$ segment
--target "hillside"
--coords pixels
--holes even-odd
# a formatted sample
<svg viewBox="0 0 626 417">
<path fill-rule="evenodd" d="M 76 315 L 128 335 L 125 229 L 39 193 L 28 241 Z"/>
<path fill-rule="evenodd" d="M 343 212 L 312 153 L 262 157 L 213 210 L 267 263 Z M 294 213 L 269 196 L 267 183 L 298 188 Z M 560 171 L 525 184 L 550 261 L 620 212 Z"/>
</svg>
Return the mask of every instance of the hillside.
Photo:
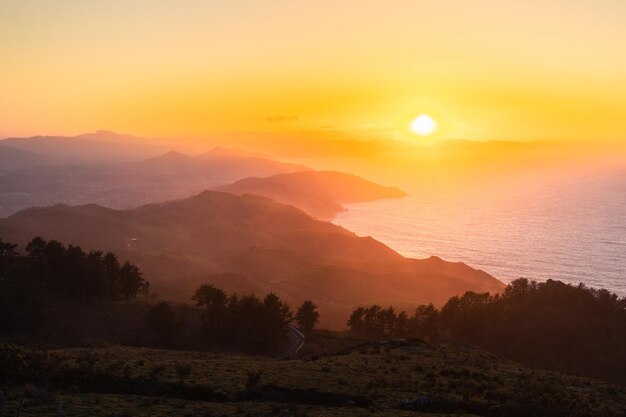
<svg viewBox="0 0 626 417">
<path fill-rule="evenodd" d="M 49 165 L 55 163 L 55 158 L 48 156 L 8 146 L 0 146 L 0 171 L 27 168 L 44 165 Z"/>
<path fill-rule="evenodd" d="M 155 156 L 165 151 L 159 146 L 143 143 L 144 139 L 107 131 L 99 131 L 97 132 L 75 136 L 37 136 L 25 138 L 9 138 L 0 140 L 0 146 L 8 146 L 18 149 L 45 155 L 54 159 L 55 164 L 80 163 L 104 163 L 139 160 Z M 26 168 L 29 166 L 20 166 L 19 168 Z"/>
<path fill-rule="evenodd" d="M 6 415 L 14 415 L 24 397 L 24 414 L 30 416 L 53 416 L 57 401 L 62 401 L 64 416 L 158 415 L 187 416 L 344 416 L 410 417 L 440 415 L 502 417 L 550 417 L 557 416 L 586 417 L 617 417 L 625 414 L 626 392 L 624 388 L 581 377 L 530 369 L 470 346 L 426 343 L 417 340 L 402 344 L 371 344 L 345 350 L 344 354 L 325 356 L 315 360 L 278 361 L 259 357 L 246 357 L 206 352 L 187 352 L 121 347 L 97 347 L 54 350 L 44 354 L 0 346 L 0 354 L 7 364 Z M 326 342 L 341 343 L 342 335 L 325 335 Z M 43 387 L 54 388 L 54 397 Z M 30 384 L 23 385 L 26 373 Z"/>
<path fill-rule="evenodd" d="M 113 208 L 129 208 L 160 201 L 188 197 L 204 190 L 226 184 L 250 176 L 264 176 L 306 170 L 305 166 L 287 163 L 250 154 L 221 149 L 195 157 L 176 152 L 171 152 L 152 158 L 139 161 L 101 164 L 82 164 L 32 167 L 28 169 L 5 171 L 0 178 L 0 216 L 8 216 L 22 209 L 63 203 L 72 205 L 94 203 Z"/>
<path fill-rule="evenodd" d="M 344 210 L 342 203 L 353 203 L 388 198 L 399 198 L 407 195 L 398 188 L 382 186 L 350 174 L 331 171 L 306 171 L 283 174 L 279 174 L 266 178 L 246 178 L 219 188 L 220 191 L 225 191 L 239 195 L 250 194 L 265 196 L 279 202 L 292 205 L 301 209 L 315 217 L 325 219 L 332 218 L 339 212 Z"/>
<path fill-rule="evenodd" d="M 469 290 L 499 292 L 505 285 L 486 273 L 460 263 L 450 263 L 434 257 L 422 260 L 405 258 L 371 237 L 359 237 L 342 228 L 327 222 L 317 221 L 298 209 L 261 197 L 208 191 L 190 198 L 126 210 L 114 210 L 91 204 L 73 207 L 64 205 L 24 210 L 0 222 L 0 235 L 4 240 L 18 243 L 22 246 L 34 236 L 78 244 L 85 249 L 95 248 L 112 251 L 138 265 L 160 294 L 188 302 L 191 293 L 202 283 L 211 281 L 210 274 L 229 272 L 241 274 L 248 279 L 229 280 L 220 275 L 220 284 L 227 292 L 274 291 L 293 306 L 311 297 L 319 304 L 324 326 L 343 327 L 351 307 L 358 303 L 392 303 L 399 308 L 412 308 L 423 303 L 443 304 L 449 297 Z"/>
</svg>

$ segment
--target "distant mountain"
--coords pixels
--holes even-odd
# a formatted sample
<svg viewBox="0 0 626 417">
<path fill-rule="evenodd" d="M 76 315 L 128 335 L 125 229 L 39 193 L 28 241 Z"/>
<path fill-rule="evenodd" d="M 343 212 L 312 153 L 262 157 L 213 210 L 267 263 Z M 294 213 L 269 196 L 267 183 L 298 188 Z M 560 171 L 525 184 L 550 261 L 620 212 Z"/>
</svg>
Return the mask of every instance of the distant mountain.
<svg viewBox="0 0 626 417">
<path fill-rule="evenodd" d="M 271 159 L 271 157 L 266 154 L 258 152 L 253 152 L 244 150 L 237 148 L 232 148 L 216 147 L 205 153 L 198 155 L 198 158 L 203 159 L 228 158 L 235 157 L 256 158 L 260 158 Z"/>
<path fill-rule="evenodd" d="M 259 195 L 271 198 L 277 201 L 295 206 L 318 218 L 326 219 L 334 217 L 337 213 L 344 210 L 342 203 L 351 203 L 369 201 L 387 198 L 399 198 L 407 195 L 399 188 L 382 186 L 350 174 L 331 171 L 306 171 L 283 174 L 279 174 L 265 178 L 246 178 L 220 188 L 220 190 L 230 192 L 238 195 L 251 194 Z"/>
<path fill-rule="evenodd" d="M 155 157 L 137 162 L 98 164 L 81 164 L 50 166 L 42 166 L 4 172 L 0 177 L 0 216 L 6 216 L 28 207 L 46 206 L 61 203 L 76 205 L 80 204 L 95 203 L 112 208 L 131 208 L 144 204 L 186 197 L 250 176 L 264 176 L 306 170 L 307 167 L 259 157 L 237 156 L 241 151 L 228 153 L 221 150 L 219 152 L 194 157 L 175 152 L 171 152 Z"/>
<path fill-rule="evenodd" d="M 0 171 L 28 168 L 37 166 L 48 165 L 59 163 L 56 158 L 8 146 L 0 146 Z"/>
<path fill-rule="evenodd" d="M 145 160 L 139 162 L 145 166 L 151 165 L 155 166 L 172 165 L 177 166 L 181 166 L 181 164 L 188 164 L 193 162 L 194 158 L 188 155 L 175 151 L 171 151 L 164 154 Z"/>
<path fill-rule="evenodd" d="M 222 179 L 231 182 L 235 176 L 237 180 L 247 177 L 257 176 L 262 177 L 283 173 L 309 170 L 311 169 L 303 165 L 281 162 L 281 169 L 277 169 L 277 161 L 268 156 L 259 153 L 243 151 L 238 149 L 230 149 L 217 147 L 206 153 L 199 155 L 194 158 L 196 163 L 213 167 L 215 172 L 219 172 Z"/>
<path fill-rule="evenodd" d="M 337 328 L 343 327 L 348 313 L 356 304 L 392 304 L 398 308 L 410 309 L 422 303 L 442 304 L 451 296 L 468 290 L 498 292 L 505 286 L 490 275 L 461 263 L 450 263 L 434 257 L 423 260 L 407 259 L 371 237 L 360 237 L 331 223 L 316 220 L 296 208 L 257 196 L 240 196 L 219 192 L 204 192 L 194 197 L 165 203 L 148 205 L 130 210 L 114 210 L 91 204 L 74 207 L 62 205 L 24 210 L 0 222 L 0 234 L 3 240 L 24 244 L 34 236 L 79 244 L 85 249 L 97 248 L 111 250 L 139 265 L 158 292 L 166 299 L 188 300 L 194 289 L 202 283 L 214 282 L 229 291 L 246 292 L 274 291 L 295 306 L 305 299 L 313 299 L 320 307 L 324 324 Z"/>
<path fill-rule="evenodd" d="M 166 151 L 160 146 L 146 144 L 144 139 L 107 131 L 98 131 L 98 132 L 71 137 L 63 136 L 38 136 L 26 138 L 11 138 L 0 140 L 0 146 L 7 146 L 25 151 L 32 152 L 54 158 L 55 164 L 102 163 L 133 161 L 154 157 Z M 15 168 L 25 168 L 29 166 L 15 166 Z"/>
</svg>

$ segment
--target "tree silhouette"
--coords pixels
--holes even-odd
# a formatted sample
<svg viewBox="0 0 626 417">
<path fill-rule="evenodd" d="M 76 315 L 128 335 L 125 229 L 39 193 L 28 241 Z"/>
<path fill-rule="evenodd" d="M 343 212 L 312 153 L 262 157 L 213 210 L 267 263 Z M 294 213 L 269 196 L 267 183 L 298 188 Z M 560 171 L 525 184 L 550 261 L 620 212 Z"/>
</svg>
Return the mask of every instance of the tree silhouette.
<svg viewBox="0 0 626 417">
<path fill-rule="evenodd" d="M 348 322 L 352 331 L 363 336 L 379 338 L 404 336 L 421 338 L 434 341 L 463 341 L 477 344 L 496 353 L 532 366 L 610 379 L 622 383 L 626 382 L 626 323 L 626 298 L 621 298 L 604 289 L 591 289 L 582 284 L 574 285 L 552 280 L 540 283 L 523 279 L 518 279 L 509 284 L 502 294 L 495 294 L 467 292 L 463 295 L 450 298 L 439 311 L 432 304 L 419 306 L 408 320 L 403 312 L 396 315 L 391 307 L 383 309 L 379 306 L 359 307 L 353 311 Z"/>
<path fill-rule="evenodd" d="M 409 326 L 410 320 L 407 313 L 405 311 L 401 311 L 396 317 L 395 328 L 395 335 L 403 338 L 409 336 Z"/>
<path fill-rule="evenodd" d="M 354 333 L 361 335 L 365 335 L 365 323 L 364 319 L 365 313 L 365 307 L 357 307 L 351 314 L 347 324 Z"/>
<path fill-rule="evenodd" d="M 21 255 L 16 251 L 17 245 L 0 241 L 0 330 L 7 332 L 33 330 L 41 321 L 43 300 L 53 298 L 66 298 L 72 300 L 96 299 L 100 301 L 135 297 L 143 287 L 144 281 L 138 267 L 127 262 L 121 268 L 114 254 L 102 255 L 101 251 L 92 251 L 86 254 L 79 246 L 73 245 L 66 246 L 54 240 L 46 241 L 40 237 L 35 237 L 26 245 L 26 255 Z"/>
<path fill-rule="evenodd" d="M 196 305 L 204 308 L 201 317 L 207 336 L 211 339 L 218 339 L 223 332 L 222 331 L 225 327 L 227 323 L 226 308 L 227 295 L 224 291 L 209 284 L 205 284 L 198 288 L 192 298 Z"/>
<path fill-rule="evenodd" d="M 4 280 L 8 279 L 9 270 L 14 262 L 18 255 L 16 251 L 17 245 L 12 243 L 4 242 L 0 238 L 0 280 Z"/>
<path fill-rule="evenodd" d="M 92 251 L 87 253 L 78 246 L 74 245 L 65 246 L 59 242 L 53 240 L 46 241 L 39 237 L 35 237 L 26 247 L 26 256 L 21 256 L 17 253 L 15 244 L 8 244 L 0 241 L 0 277 L 7 274 L 5 266 L 14 263 L 20 264 L 20 274 L 26 275 L 21 279 L 29 285 L 33 285 L 39 290 L 48 293 L 77 299 L 86 298 L 108 299 L 125 298 L 134 298 L 143 288 L 145 282 L 138 267 L 128 262 L 120 267 L 117 257 L 109 252 L 105 255 L 100 251 Z M 18 273 L 13 270 L 13 277 L 6 278 L 15 280 Z"/>
<path fill-rule="evenodd" d="M 276 348 L 286 339 L 287 327 L 293 316 L 289 306 L 285 303 L 274 293 L 267 294 L 262 300 L 253 294 L 241 296 L 234 294 L 228 295 L 221 289 L 209 284 L 205 284 L 197 289 L 192 299 L 198 306 L 203 307 L 201 317 L 204 333 L 212 344 L 241 350 L 252 353 L 264 353 Z"/>
<path fill-rule="evenodd" d="M 422 305 L 418 306 L 409 324 L 411 333 L 415 336 L 429 340 L 435 340 L 438 336 L 438 323 L 439 313 L 432 303 L 428 305 Z"/>
<path fill-rule="evenodd" d="M 306 336 L 308 336 L 319 320 L 319 312 L 317 311 L 317 307 L 311 300 L 307 300 L 300 306 L 296 314 L 296 319 L 299 325 L 303 330 Z"/>
<path fill-rule="evenodd" d="M 119 282 L 120 292 L 126 299 L 135 298 L 142 288 L 144 281 L 142 274 L 138 267 L 127 262 L 125 262 L 119 271 Z"/>
<path fill-rule="evenodd" d="M 263 300 L 264 310 L 264 329 L 270 345 L 277 345 L 281 340 L 285 338 L 287 327 L 293 318 L 293 314 L 290 310 L 289 305 L 281 301 L 275 293 L 268 293 Z"/>
</svg>

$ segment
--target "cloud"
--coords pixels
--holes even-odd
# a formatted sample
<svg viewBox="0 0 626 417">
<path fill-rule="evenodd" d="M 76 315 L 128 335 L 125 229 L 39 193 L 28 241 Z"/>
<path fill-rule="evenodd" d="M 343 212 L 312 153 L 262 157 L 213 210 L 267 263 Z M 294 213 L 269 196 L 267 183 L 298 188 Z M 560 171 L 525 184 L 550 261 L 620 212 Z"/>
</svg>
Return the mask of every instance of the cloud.
<svg viewBox="0 0 626 417">
<path fill-rule="evenodd" d="M 274 115 L 276 116 L 270 116 L 266 117 L 266 121 L 273 122 L 290 122 L 299 120 L 299 116 L 297 116 L 296 116 Z"/>
</svg>

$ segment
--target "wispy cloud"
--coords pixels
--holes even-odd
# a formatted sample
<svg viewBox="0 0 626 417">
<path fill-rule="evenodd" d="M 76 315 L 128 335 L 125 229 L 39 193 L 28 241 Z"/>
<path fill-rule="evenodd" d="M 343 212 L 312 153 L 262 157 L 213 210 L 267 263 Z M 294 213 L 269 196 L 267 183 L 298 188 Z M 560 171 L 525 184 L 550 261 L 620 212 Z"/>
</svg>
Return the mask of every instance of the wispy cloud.
<svg viewBox="0 0 626 417">
<path fill-rule="evenodd" d="M 266 121 L 271 122 L 287 122 L 298 121 L 300 117 L 296 116 L 278 115 L 274 115 L 276 116 L 270 116 L 266 117 Z"/>
</svg>

